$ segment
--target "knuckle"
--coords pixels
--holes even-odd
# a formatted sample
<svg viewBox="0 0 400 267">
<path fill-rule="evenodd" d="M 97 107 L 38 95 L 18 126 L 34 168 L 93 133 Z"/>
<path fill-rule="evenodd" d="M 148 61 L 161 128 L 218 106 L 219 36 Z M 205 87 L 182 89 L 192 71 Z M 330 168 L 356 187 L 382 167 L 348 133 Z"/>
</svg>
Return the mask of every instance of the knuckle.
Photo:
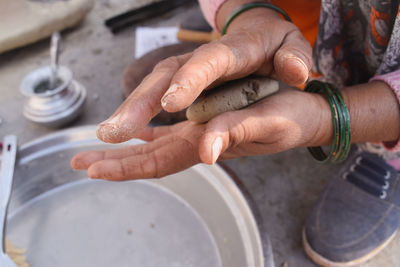
<svg viewBox="0 0 400 267">
<path fill-rule="evenodd" d="M 120 176 L 124 178 L 129 178 L 131 172 L 130 168 L 130 164 L 129 163 L 126 159 L 122 159 L 120 163 L 120 172 L 121 172 Z"/>
<path fill-rule="evenodd" d="M 186 168 L 188 162 L 191 162 L 196 159 L 200 158 L 199 152 L 198 149 L 198 145 L 195 144 L 196 141 L 190 140 L 187 136 L 183 135 L 182 136 L 178 136 L 174 138 L 175 142 L 180 145 L 179 146 L 181 153 L 187 155 L 183 160 L 176 164 L 176 168 L 180 170 L 181 169 Z M 168 162 L 172 162 L 176 163 L 176 158 L 177 154 L 171 154 Z M 204 133 L 202 132 L 201 132 L 200 136 Z"/>
<path fill-rule="evenodd" d="M 158 113 L 161 104 L 155 101 L 143 101 L 142 103 L 144 112 L 142 113 L 145 114 L 151 114 L 152 116 Z"/>
<path fill-rule="evenodd" d="M 201 63 L 201 68 L 199 69 L 200 73 L 200 75 L 203 75 L 208 83 L 209 83 L 216 79 L 215 74 L 217 74 L 217 73 L 219 69 L 217 62 L 214 60 L 205 60 L 205 61 Z"/>
<path fill-rule="evenodd" d="M 137 154 L 144 154 L 146 150 L 146 146 L 142 145 L 132 145 L 127 147 L 127 151 L 130 151 L 128 152 L 134 155 Z"/>
<path fill-rule="evenodd" d="M 141 83 L 142 84 L 151 79 L 152 77 L 152 73 L 147 74 L 142 80 Z"/>
<path fill-rule="evenodd" d="M 182 144 L 181 145 L 186 148 L 184 149 L 187 151 L 191 151 L 195 152 L 196 151 L 195 149 L 195 145 L 189 140 L 184 137 L 180 140 L 182 140 Z"/>
<path fill-rule="evenodd" d="M 242 123 L 237 123 L 229 132 L 229 137 L 230 145 L 233 147 L 235 147 L 239 145 L 240 143 L 245 142 L 248 140 L 246 130 Z"/>
<path fill-rule="evenodd" d="M 149 154 L 149 158 L 150 159 L 146 160 L 146 164 L 142 164 L 145 168 L 146 166 L 146 176 L 154 178 L 160 178 L 160 167 L 159 160 L 157 154 L 158 153 L 153 152 Z"/>
<path fill-rule="evenodd" d="M 155 153 L 151 152 L 152 153 L 147 154 L 144 159 L 139 162 L 134 168 L 139 167 L 140 175 L 141 173 L 142 178 L 159 178 L 159 172 L 158 167 L 159 169 L 158 159 Z"/>
<path fill-rule="evenodd" d="M 230 45 L 226 44 L 223 42 L 216 42 L 204 45 L 198 48 L 196 52 L 199 57 L 206 59 L 201 61 L 201 67 L 200 71 L 206 72 L 206 73 L 220 76 L 225 74 L 231 65 L 235 58 L 235 54 L 233 50 Z"/>
<path fill-rule="evenodd" d="M 254 72 L 261 67 L 267 56 L 267 51 L 269 46 L 268 42 L 263 39 L 259 34 L 254 34 L 254 32 L 246 31 L 240 31 L 230 38 L 222 41 L 222 44 L 225 44 L 230 51 L 229 63 L 229 67 L 227 71 L 232 70 L 246 70 L 247 73 L 251 73 Z M 246 44 L 244 47 L 243 42 L 246 39 Z"/>
<path fill-rule="evenodd" d="M 230 147 L 235 147 L 244 142 L 246 142 L 250 141 L 250 136 L 247 129 L 242 121 L 238 121 L 237 122 L 231 113 L 227 119 L 230 123 L 229 128 L 228 126 L 229 132 L 228 130 L 229 136 L 229 143 Z"/>
</svg>

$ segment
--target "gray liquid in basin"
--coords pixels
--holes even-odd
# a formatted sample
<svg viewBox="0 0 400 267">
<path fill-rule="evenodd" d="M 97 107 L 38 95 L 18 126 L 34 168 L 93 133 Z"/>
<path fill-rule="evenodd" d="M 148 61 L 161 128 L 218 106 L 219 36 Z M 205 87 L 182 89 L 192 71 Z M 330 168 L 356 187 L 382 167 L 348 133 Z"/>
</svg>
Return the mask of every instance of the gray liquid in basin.
<svg viewBox="0 0 400 267">
<path fill-rule="evenodd" d="M 117 267 L 135 266 L 144 267 L 162 266 L 169 267 L 206 267 L 221 266 L 221 260 L 213 238 L 203 221 L 192 208 L 180 198 L 158 185 L 146 182 L 132 182 L 112 183 L 108 182 L 83 180 L 61 186 L 29 201 L 9 216 L 7 236 L 15 246 L 27 249 L 27 260 L 32 267 L 88 267 L 92 266 Z"/>
</svg>

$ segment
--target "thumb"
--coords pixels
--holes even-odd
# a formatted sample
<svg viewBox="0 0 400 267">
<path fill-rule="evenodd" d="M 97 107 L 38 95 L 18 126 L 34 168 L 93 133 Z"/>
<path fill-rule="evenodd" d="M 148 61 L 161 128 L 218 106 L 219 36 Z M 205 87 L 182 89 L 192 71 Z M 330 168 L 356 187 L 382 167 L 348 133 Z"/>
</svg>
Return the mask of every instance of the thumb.
<svg viewBox="0 0 400 267">
<path fill-rule="evenodd" d="M 224 113 L 214 118 L 207 123 L 205 131 L 200 140 L 199 149 L 199 154 L 202 161 L 207 164 L 211 164 L 215 163 L 220 155 L 229 148 L 234 147 L 240 144 L 249 142 L 258 138 L 260 133 L 267 134 L 268 127 L 265 127 L 266 123 L 261 123 L 262 119 L 264 122 L 267 117 L 259 115 L 263 113 L 259 111 L 258 112 L 257 103 L 256 106 L 236 111 Z"/>
<path fill-rule="evenodd" d="M 299 30 L 295 29 L 287 34 L 285 37 L 281 47 L 279 49 L 275 54 L 274 59 L 274 71 L 273 76 L 289 85 L 294 86 L 302 84 L 306 82 L 309 76 L 312 66 L 312 49 L 310 45 L 300 32 Z"/>
<path fill-rule="evenodd" d="M 161 111 L 161 98 L 167 89 L 174 74 L 187 60 L 191 54 L 185 54 L 180 56 L 172 57 L 166 59 L 157 64 L 152 72 L 147 76 L 143 80 L 140 84 L 123 103 L 119 107 L 109 119 L 99 124 L 97 131 L 97 135 L 100 140 L 110 143 L 118 143 L 126 141 L 134 137 L 148 124 L 151 119 Z"/>
</svg>

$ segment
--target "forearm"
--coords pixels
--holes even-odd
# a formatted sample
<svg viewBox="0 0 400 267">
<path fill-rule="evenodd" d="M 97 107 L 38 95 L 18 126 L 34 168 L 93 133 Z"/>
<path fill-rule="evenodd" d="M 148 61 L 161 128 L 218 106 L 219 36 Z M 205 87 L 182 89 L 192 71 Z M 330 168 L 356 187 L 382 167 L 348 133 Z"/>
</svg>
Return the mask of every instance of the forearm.
<svg viewBox="0 0 400 267">
<path fill-rule="evenodd" d="M 381 81 L 373 81 L 369 83 L 348 87 L 341 90 L 345 103 L 349 110 L 351 122 L 351 137 L 352 143 L 392 141 L 398 140 L 400 136 L 400 113 L 399 104 L 393 91 L 387 84 Z M 327 100 L 322 95 L 318 95 L 317 97 L 321 107 L 321 125 L 317 135 L 306 146 L 315 146 L 329 144 L 332 142 L 333 135 L 332 116 L 330 112 L 330 108 Z"/>
<path fill-rule="evenodd" d="M 246 11 L 241 14 L 235 18 L 229 27 L 229 30 L 232 30 L 236 28 L 240 28 L 244 26 L 249 26 L 254 25 L 253 23 L 258 21 L 259 19 L 263 19 L 267 18 L 271 16 L 275 16 L 279 17 L 280 15 L 276 12 L 270 9 L 264 8 L 255 8 Z M 216 14 L 215 21 L 217 30 L 221 31 L 230 15 L 239 7 L 245 4 L 250 3 L 255 1 L 253 0 L 228 0 L 223 3 L 220 7 Z M 256 1 L 259 2 L 271 2 L 268 0 L 264 0 L 262 1 Z"/>
<path fill-rule="evenodd" d="M 199 3 L 202 10 L 203 14 L 208 22 L 212 27 L 218 31 L 221 31 L 223 25 L 230 14 L 237 8 L 242 5 L 247 3 L 254 2 L 254 0 L 199 0 Z M 256 2 L 271 2 L 268 0 L 258 1 Z"/>
</svg>

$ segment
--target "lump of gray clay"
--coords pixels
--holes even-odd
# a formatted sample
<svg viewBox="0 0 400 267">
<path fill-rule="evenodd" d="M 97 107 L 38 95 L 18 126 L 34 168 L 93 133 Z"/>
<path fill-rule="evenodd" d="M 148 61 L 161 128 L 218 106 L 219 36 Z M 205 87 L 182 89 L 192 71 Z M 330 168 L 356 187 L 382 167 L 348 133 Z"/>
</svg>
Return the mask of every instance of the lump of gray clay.
<svg viewBox="0 0 400 267">
<path fill-rule="evenodd" d="M 200 97 L 187 109 L 186 114 L 187 119 L 194 122 L 203 123 L 224 112 L 232 111 L 241 109 L 250 105 L 278 91 L 279 89 L 279 82 L 275 80 L 265 77 L 249 77 L 242 79 L 233 81 L 226 83 L 219 87 L 211 90 Z"/>
</svg>

